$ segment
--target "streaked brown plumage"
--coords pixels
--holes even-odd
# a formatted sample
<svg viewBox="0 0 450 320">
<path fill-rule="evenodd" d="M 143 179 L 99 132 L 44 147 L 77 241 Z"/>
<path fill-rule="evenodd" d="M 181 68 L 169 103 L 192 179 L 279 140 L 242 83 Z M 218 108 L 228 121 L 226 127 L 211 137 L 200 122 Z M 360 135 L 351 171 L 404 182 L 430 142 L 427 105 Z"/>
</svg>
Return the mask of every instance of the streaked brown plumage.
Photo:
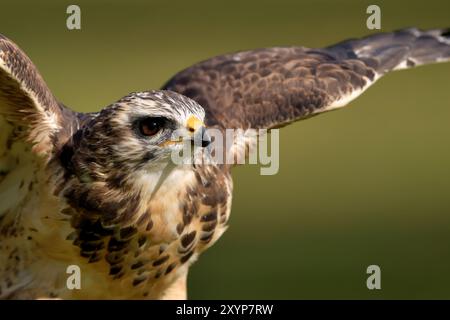
<svg viewBox="0 0 450 320">
<path fill-rule="evenodd" d="M 163 90 L 130 94 L 98 113 L 82 114 L 70 111 L 55 99 L 32 63 L 20 49 L 4 36 L 0 38 L 0 298 L 186 298 L 186 278 L 189 265 L 225 231 L 231 205 L 232 182 L 229 165 L 168 165 L 167 153 L 178 146 L 168 136 L 175 129 L 185 129 L 187 139 L 200 128 L 192 127 L 192 118 L 201 122 L 206 111 L 205 121 L 208 126 L 223 129 L 274 128 L 346 105 L 386 72 L 428 63 L 448 61 L 450 57 L 449 33 L 441 30 L 423 31 L 409 29 L 345 42 L 323 49 L 311 49 L 300 47 L 262 49 L 220 56 L 195 65 L 179 73 L 164 86 Z M 80 266 L 82 273 L 82 290 L 69 290 L 66 286 L 66 267 L 73 264 Z M 156 134 L 143 135 L 141 124 L 149 119 L 163 119 Z"/>
</svg>

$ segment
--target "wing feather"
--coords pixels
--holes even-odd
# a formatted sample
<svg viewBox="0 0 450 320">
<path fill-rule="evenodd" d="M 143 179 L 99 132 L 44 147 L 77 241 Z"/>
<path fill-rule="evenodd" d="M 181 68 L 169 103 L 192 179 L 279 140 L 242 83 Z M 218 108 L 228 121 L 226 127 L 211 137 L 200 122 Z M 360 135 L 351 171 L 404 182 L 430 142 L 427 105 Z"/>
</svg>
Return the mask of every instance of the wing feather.
<svg viewBox="0 0 450 320">
<path fill-rule="evenodd" d="M 4 120 L 0 129 L 3 137 L 0 141 L 0 154 L 7 152 L 8 144 L 2 140 L 15 139 L 20 139 L 32 143 L 34 153 L 48 157 L 54 149 L 55 144 L 53 139 L 62 128 L 66 128 L 75 117 L 73 113 L 58 103 L 32 62 L 18 46 L 4 36 L 0 35 L 0 117 Z"/>
<path fill-rule="evenodd" d="M 176 91 L 195 100 L 205 108 L 207 124 L 224 128 L 274 128 L 344 106 L 357 97 L 388 71 L 401 69 L 429 63 L 450 61 L 450 38 L 448 30 L 437 30 L 423 31 L 416 29 L 406 29 L 389 33 L 380 33 L 358 40 L 350 40 L 322 49 L 310 49 L 302 47 L 279 47 L 255 50 L 219 56 L 199 63 L 177 74 L 164 85 L 163 89 Z"/>
<path fill-rule="evenodd" d="M 58 103 L 50 91 L 31 60 L 11 41 L 0 34 L 0 219 L 9 212 L 13 212 L 25 202 L 32 185 L 38 181 L 40 173 L 43 169 L 43 164 L 47 163 L 71 135 L 72 130 L 77 123 L 76 114 Z"/>
</svg>

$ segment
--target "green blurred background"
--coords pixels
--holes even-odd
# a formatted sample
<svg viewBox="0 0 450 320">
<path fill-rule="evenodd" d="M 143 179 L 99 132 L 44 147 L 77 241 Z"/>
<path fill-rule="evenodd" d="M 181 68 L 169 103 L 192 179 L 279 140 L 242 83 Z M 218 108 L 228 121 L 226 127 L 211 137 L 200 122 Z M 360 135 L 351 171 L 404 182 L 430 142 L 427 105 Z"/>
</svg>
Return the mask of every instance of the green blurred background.
<svg viewBox="0 0 450 320">
<path fill-rule="evenodd" d="M 193 299 L 207 298 L 306 299 L 450 298 L 450 63 L 394 73 L 381 80 L 348 108 L 297 123 L 281 130 L 280 172 L 273 176 L 260 176 L 258 166 L 240 167 L 234 170 L 234 202 L 229 229 L 213 248 L 204 253 L 190 271 L 189 296 Z M 362 36 L 374 32 L 366 29 L 366 8 L 373 1 L 264 1 L 106 1 L 3 1 L 0 6 L 0 32 L 17 42 L 36 64 L 54 93 L 64 103 L 79 111 L 96 111 L 130 92 L 158 88 L 177 71 L 205 58 L 231 51 L 282 45 L 326 46 L 346 38 Z M 377 1 L 382 11 L 382 31 L 410 26 L 425 28 L 450 27 L 450 2 L 446 0 L 406 1 Z M 65 26 L 67 5 L 75 3 L 82 8 L 82 31 L 68 31 Z M 382 273 L 382 290 L 369 291 L 366 287 L 366 267 L 371 264 L 380 265 Z"/>
</svg>

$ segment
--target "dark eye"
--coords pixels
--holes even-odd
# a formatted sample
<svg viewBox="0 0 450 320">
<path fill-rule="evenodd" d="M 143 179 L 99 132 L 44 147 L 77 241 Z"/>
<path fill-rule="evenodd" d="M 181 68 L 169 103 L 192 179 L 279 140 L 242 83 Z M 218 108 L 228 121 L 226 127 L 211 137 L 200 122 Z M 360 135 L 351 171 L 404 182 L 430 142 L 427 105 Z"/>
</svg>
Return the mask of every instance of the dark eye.
<svg viewBox="0 0 450 320">
<path fill-rule="evenodd" d="M 139 123 L 139 130 L 142 135 L 147 136 L 152 136 L 156 134 L 163 128 L 165 123 L 165 119 L 164 118 L 156 117 L 151 117 L 143 119 Z"/>
</svg>

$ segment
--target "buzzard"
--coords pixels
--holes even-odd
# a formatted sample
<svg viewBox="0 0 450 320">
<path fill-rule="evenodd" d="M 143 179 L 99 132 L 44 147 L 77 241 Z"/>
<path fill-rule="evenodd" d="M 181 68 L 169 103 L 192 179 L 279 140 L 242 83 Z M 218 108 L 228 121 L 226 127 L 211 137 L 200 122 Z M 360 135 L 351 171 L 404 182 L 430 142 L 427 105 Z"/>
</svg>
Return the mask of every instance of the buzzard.
<svg viewBox="0 0 450 320">
<path fill-rule="evenodd" d="M 0 35 L 0 297 L 14 299 L 54 298 L 65 299 L 165 299 L 186 298 L 186 279 L 189 267 L 198 255 L 214 243 L 225 230 L 230 213 L 232 188 L 231 164 L 172 164 L 169 155 L 188 142 L 206 150 L 210 141 L 205 133 L 205 127 L 219 129 L 271 129 L 345 106 L 389 71 L 450 60 L 450 30 L 421 30 L 413 28 L 346 41 L 321 49 L 301 47 L 274 47 L 222 55 L 196 64 L 177 74 L 163 86 L 162 90 L 132 93 L 96 113 L 77 113 L 66 107 L 54 97 L 30 59 L 9 39 Z M 67 287 L 67 268 L 74 265 L 81 269 L 81 289 Z M 180 139 L 173 139 L 173 131 L 181 132 Z"/>
</svg>

